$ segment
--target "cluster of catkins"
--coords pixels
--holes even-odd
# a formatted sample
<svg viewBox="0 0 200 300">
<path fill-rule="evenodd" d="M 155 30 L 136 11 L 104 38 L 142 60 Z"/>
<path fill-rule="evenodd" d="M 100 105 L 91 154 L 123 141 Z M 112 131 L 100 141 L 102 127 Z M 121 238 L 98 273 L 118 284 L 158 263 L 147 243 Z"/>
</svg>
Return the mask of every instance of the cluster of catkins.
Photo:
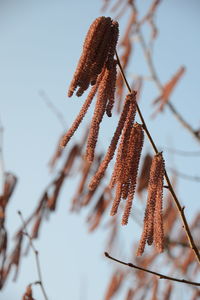
<svg viewBox="0 0 200 300">
<path fill-rule="evenodd" d="M 78 127 L 85 115 L 94 97 L 97 92 L 97 98 L 88 138 L 86 154 L 86 159 L 90 162 L 92 162 L 94 158 L 94 151 L 96 146 L 100 124 L 105 113 L 111 118 L 114 99 L 116 80 L 116 61 L 114 57 L 119 32 L 118 29 L 118 23 L 114 21 L 109 17 L 99 17 L 94 21 L 90 27 L 84 42 L 82 54 L 79 60 L 78 65 L 68 91 L 68 96 L 71 97 L 76 89 L 78 88 L 76 95 L 81 96 L 86 89 L 91 85 L 92 87 L 84 104 L 79 114 L 71 127 L 63 138 L 60 146 L 66 146 L 66 145 Z"/>
<path fill-rule="evenodd" d="M 105 113 L 111 118 L 115 97 L 115 91 L 117 71 L 117 62 L 114 58 L 118 37 L 118 23 L 107 17 L 99 17 L 94 21 L 90 27 L 84 42 L 83 51 L 73 78 L 68 91 L 68 96 L 71 97 L 77 88 L 76 95 L 81 96 L 86 89 L 91 85 L 92 87 L 80 112 L 71 127 L 64 136 L 61 142 L 61 146 L 65 147 L 83 119 L 94 97 L 97 92 L 97 98 L 88 136 L 85 159 L 91 164 L 94 159 L 94 154 L 98 136 L 100 124 Z M 122 219 L 122 224 L 126 226 L 131 211 L 132 203 L 135 191 L 139 164 L 144 138 L 144 134 L 143 125 L 134 122 L 137 109 L 136 96 L 137 92 L 133 91 L 126 96 L 126 97 L 119 121 L 107 152 L 96 173 L 90 181 L 89 188 L 92 192 L 99 184 L 104 175 L 109 163 L 112 159 L 117 148 L 116 160 L 109 186 L 111 188 L 117 187 L 111 211 L 112 216 L 117 213 L 121 199 L 126 200 L 124 212 Z M 163 252 L 163 234 L 162 211 L 162 198 L 164 171 L 164 161 L 161 153 L 157 153 L 153 159 L 150 174 L 147 205 L 144 221 L 144 228 L 137 254 L 142 256 L 146 242 L 150 244 L 154 243 L 159 252 Z M 117 147 L 119 141 L 119 146 Z"/>
</svg>

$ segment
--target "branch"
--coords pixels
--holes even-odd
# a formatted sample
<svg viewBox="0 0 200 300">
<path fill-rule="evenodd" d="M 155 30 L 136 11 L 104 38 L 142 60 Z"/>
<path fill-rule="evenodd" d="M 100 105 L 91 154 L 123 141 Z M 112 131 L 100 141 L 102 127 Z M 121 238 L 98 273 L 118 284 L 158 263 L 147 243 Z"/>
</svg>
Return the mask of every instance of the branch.
<svg viewBox="0 0 200 300">
<path fill-rule="evenodd" d="M 53 103 L 51 100 L 45 92 L 46 91 L 40 90 L 39 93 L 39 95 L 43 100 L 47 106 L 53 113 L 56 117 L 60 123 L 63 129 L 66 130 L 66 123 L 65 119 L 63 115 Z"/>
<path fill-rule="evenodd" d="M 186 156 L 191 157 L 196 156 L 200 156 L 200 151 L 188 151 L 177 149 L 175 149 L 167 147 L 162 147 L 163 150 L 166 151 L 170 152 L 174 154 L 176 154 L 182 156 Z"/>
<path fill-rule="evenodd" d="M 127 263 L 123 261 L 117 259 L 111 256 L 106 252 L 103 254 L 108 258 L 114 261 L 127 266 L 133 268 L 155 275 L 159 277 L 159 279 L 164 279 L 178 282 L 187 284 L 196 286 L 200 286 L 200 283 L 186 280 L 184 279 L 180 279 L 173 277 L 169 276 L 153 271 L 138 266 L 131 263 Z"/>
<path fill-rule="evenodd" d="M 136 29 L 141 46 L 144 53 L 144 56 L 146 60 L 147 64 L 153 80 L 155 83 L 159 91 L 163 92 L 163 86 L 159 78 L 155 67 L 151 53 L 148 48 L 145 41 L 142 31 L 140 29 L 140 25 L 136 20 Z M 200 136 L 198 131 L 193 129 L 191 125 L 187 122 L 175 108 L 172 103 L 168 100 L 166 103 L 166 104 L 170 110 L 174 115 L 177 119 L 182 125 L 184 127 L 199 141 L 200 141 Z M 134 3 L 132 1 L 131 6 L 135 14 L 137 11 L 137 10 Z"/>
<path fill-rule="evenodd" d="M 41 267 L 40 268 L 39 254 L 38 249 L 37 251 L 33 243 L 32 239 L 27 230 L 26 225 L 26 224 L 22 215 L 21 211 L 18 211 L 18 213 L 22 222 L 23 226 L 23 232 L 27 237 L 29 241 L 30 246 L 35 256 L 37 271 L 38 275 L 38 279 L 37 284 L 40 284 L 41 289 L 45 300 L 48 300 L 48 297 L 45 290 L 42 278 Z"/>
<path fill-rule="evenodd" d="M 200 265 L 200 255 L 198 250 L 196 246 L 189 228 L 184 212 L 184 207 L 181 206 L 174 190 L 167 173 L 165 169 L 165 177 L 168 187 L 169 190 L 174 200 L 178 210 L 183 223 L 183 227 L 186 233 L 190 246 L 190 247 L 194 252 L 199 263 Z M 151 144 L 153 149 L 156 154 L 159 152 L 153 139 L 148 129 L 142 114 L 138 105 L 137 103 L 137 111 L 138 113 L 143 126 L 143 128 Z M 116 50 L 116 56 L 118 64 L 119 67 L 123 78 L 128 89 L 130 93 L 132 92 L 124 73 L 123 69 L 120 62 L 119 57 Z"/>
<path fill-rule="evenodd" d="M 171 167 L 167 167 L 169 168 L 167 169 L 175 175 L 187 180 L 198 182 L 200 182 L 200 177 L 198 176 L 194 176 L 183 173 L 178 171 Z"/>
</svg>

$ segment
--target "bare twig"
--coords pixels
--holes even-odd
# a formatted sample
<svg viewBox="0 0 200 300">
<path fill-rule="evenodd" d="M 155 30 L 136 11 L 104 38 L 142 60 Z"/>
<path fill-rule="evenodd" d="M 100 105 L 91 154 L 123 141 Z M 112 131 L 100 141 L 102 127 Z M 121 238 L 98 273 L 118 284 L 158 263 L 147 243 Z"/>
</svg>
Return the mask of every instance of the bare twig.
<svg viewBox="0 0 200 300">
<path fill-rule="evenodd" d="M 57 118 L 63 129 L 64 127 L 65 131 L 67 126 L 65 119 L 63 115 L 57 108 L 53 103 L 49 97 L 46 93 L 45 91 L 41 90 L 40 89 L 39 94 L 40 96 L 43 100 L 47 106 L 54 114 Z"/>
<path fill-rule="evenodd" d="M 177 149 L 175 149 L 167 147 L 163 147 L 161 148 L 165 151 L 169 151 L 168 152 L 182 156 L 192 157 L 199 156 L 200 156 L 200 151 L 189 151 Z"/>
<path fill-rule="evenodd" d="M 171 183 L 167 173 L 165 169 L 165 177 L 168 187 L 169 190 L 175 202 L 181 218 L 183 223 L 183 227 L 186 233 L 190 246 L 190 247 L 194 252 L 199 263 L 200 265 L 200 255 L 198 250 L 196 246 L 189 228 L 184 212 L 184 207 L 181 206 L 174 190 Z M 156 154 L 157 153 L 159 152 L 149 131 L 146 124 L 142 114 L 138 105 L 137 103 L 137 110 L 143 126 L 143 128 L 151 144 Z M 123 71 L 117 52 L 116 51 L 116 56 L 118 64 L 119 67 L 123 78 L 130 93 L 131 93 L 131 89 Z"/>
<path fill-rule="evenodd" d="M 168 167 L 167 169 L 175 175 L 176 175 L 184 179 L 197 182 L 200 182 L 200 177 L 198 176 L 194 176 L 183 173 L 176 170 L 174 168 Z"/>
<path fill-rule="evenodd" d="M 148 48 L 147 43 L 146 45 L 145 39 L 142 32 L 140 28 L 140 24 L 136 22 L 136 29 L 141 46 L 144 53 L 144 56 L 146 60 L 147 64 L 153 80 L 155 83 L 158 89 L 158 90 L 162 92 L 164 87 L 163 86 L 158 76 L 153 60 L 151 52 Z M 193 128 L 192 127 L 175 108 L 172 103 L 168 100 L 166 103 L 166 104 L 170 110 L 177 119 L 182 125 L 184 127 L 199 141 L 200 141 L 200 136 L 197 131 Z M 134 4 L 132 4 L 132 8 L 136 13 L 136 9 Z"/>
<path fill-rule="evenodd" d="M 39 254 L 38 249 L 37 251 L 33 243 L 32 239 L 27 230 L 26 225 L 26 224 L 22 215 L 21 211 L 18 211 L 18 213 L 22 222 L 23 226 L 23 232 L 27 237 L 29 241 L 30 246 L 33 252 L 34 252 L 36 263 L 37 271 L 38 275 L 38 279 L 37 284 L 40 284 L 43 295 L 45 300 L 48 300 L 48 297 L 46 292 L 44 286 L 42 278 L 42 274 L 40 265 Z"/>
<path fill-rule="evenodd" d="M 196 286 L 200 286 L 200 283 L 186 280 L 184 279 L 180 279 L 173 277 L 169 276 L 153 271 L 138 266 L 131 263 L 127 263 L 123 261 L 117 259 L 111 256 L 106 252 L 104 253 L 106 257 L 114 261 L 127 266 L 133 268 L 149 273 L 155 275 L 159 277 L 159 279 L 164 279 L 178 282 L 187 284 Z"/>
</svg>

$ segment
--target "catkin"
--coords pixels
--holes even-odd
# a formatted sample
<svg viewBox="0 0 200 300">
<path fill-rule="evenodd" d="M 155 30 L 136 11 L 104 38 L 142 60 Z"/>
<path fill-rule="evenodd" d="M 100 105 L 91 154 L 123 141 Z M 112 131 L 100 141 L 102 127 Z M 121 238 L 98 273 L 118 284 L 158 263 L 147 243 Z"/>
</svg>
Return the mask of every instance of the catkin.
<svg viewBox="0 0 200 300">
<path fill-rule="evenodd" d="M 131 110 L 135 112 L 136 110 L 136 103 L 135 99 L 136 93 L 132 93 L 127 95 L 125 101 L 124 107 L 122 112 L 116 129 L 107 152 L 102 162 L 99 167 L 98 171 L 96 173 L 93 177 L 89 185 L 89 189 L 92 190 L 96 188 L 100 181 L 103 177 L 106 169 L 107 168 L 109 163 L 112 159 L 114 155 L 118 142 L 119 139 L 127 119 L 128 114 L 130 110 L 130 106 L 131 106 Z M 132 108 L 135 107 L 134 109 Z"/>
<path fill-rule="evenodd" d="M 128 151 L 124 167 L 125 172 L 124 175 L 124 184 L 126 188 L 125 192 L 124 190 L 125 195 L 124 196 L 128 195 L 128 198 L 127 198 L 123 216 L 122 219 L 122 225 L 126 225 L 128 222 L 128 220 L 131 210 L 133 198 L 134 197 L 136 184 L 140 158 L 143 145 L 144 138 L 144 134 L 143 130 L 142 125 L 141 125 L 137 123 L 133 126 L 131 133 L 130 142 L 130 147 L 128 147 Z"/>
<path fill-rule="evenodd" d="M 164 174 L 165 170 L 164 161 L 162 153 L 158 153 L 153 158 L 151 167 L 150 171 L 150 175 L 148 187 L 148 193 L 147 206 L 145 211 L 144 224 L 143 233 L 141 238 L 139 247 L 137 253 L 138 256 L 142 255 L 146 242 L 150 245 L 154 242 L 154 244 L 159 253 L 163 251 L 164 238 L 163 225 L 162 209 L 163 189 Z"/>
<path fill-rule="evenodd" d="M 118 38 L 118 23 L 113 21 L 110 17 L 103 17 L 103 16 L 96 19 L 95 20 L 90 27 L 85 39 L 81 56 L 78 63 L 76 70 L 68 91 L 68 96 L 71 97 L 76 89 L 78 88 L 76 95 L 81 96 L 88 87 L 95 84 L 99 74 L 100 74 L 107 63 L 108 68 L 111 61 L 111 65 L 112 63 L 117 42 Z"/>
<path fill-rule="evenodd" d="M 63 137 L 60 144 L 62 146 L 60 147 L 65 147 L 78 128 L 83 119 L 87 112 L 97 91 L 99 84 L 102 78 L 102 74 L 100 75 L 96 83 L 92 88 L 90 92 L 87 97 L 87 98 L 82 107 L 78 115 L 73 123 L 71 127 L 66 133 Z"/>
</svg>

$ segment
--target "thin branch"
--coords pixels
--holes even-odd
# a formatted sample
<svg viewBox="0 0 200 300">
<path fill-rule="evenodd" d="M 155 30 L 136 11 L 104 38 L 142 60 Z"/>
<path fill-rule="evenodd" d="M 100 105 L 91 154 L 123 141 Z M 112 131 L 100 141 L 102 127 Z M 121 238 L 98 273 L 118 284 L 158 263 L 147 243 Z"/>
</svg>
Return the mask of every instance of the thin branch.
<svg viewBox="0 0 200 300">
<path fill-rule="evenodd" d="M 200 156 L 200 151 L 189 151 L 177 149 L 175 149 L 167 147 L 162 147 L 163 151 L 168 151 L 168 152 L 182 156 L 186 156 L 191 157 L 192 155 L 192 157 L 196 156 Z"/>
<path fill-rule="evenodd" d="M 36 262 L 37 271 L 38 275 L 38 279 L 37 283 L 40 284 L 43 295 L 45 300 L 48 300 L 48 297 L 46 292 L 44 286 L 42 278 L 42 274 L 40 265 L 39 254 L 38 249 L 37 251 L 33 243 L 32 239 L 27 230 L 25 222 L 23 217 L 21 211 L 18 211 L 18 213 L 22 222 L 23 226 L 23 231 L 25 235 L 26 235 L 29 240 L 29 243 L 31 248 L 34 253 Z"/>
<path fill-rule="evenodd" d="M 171 245 L 174 246 L 172 245 L 179 246 L 180 246 L 184 248 L 189 248 L 189 245 L 187 243 L 175 240 L 171 240 L 168 235 L 166 238 L 165 236 L 165 242 L 167 245 Z M 200 248 L 198 248 L 199 249 L 200 251 Z"/>
<path fill-rule="evenodd" d="M 184 279 L 180 279 L 173 277 L 169 276 L 153 271 L 138 266 L 131 263 L 127 263 L 123 261 L 117 259 L 111 256 L 106 252 L 104 253 L 106 257 L 114 261 L 127 266 L 129 267 L 143 271 L 157 276 L 160 278 L 158 279 L 164 279 L 178 282 L 187 284 L 196 286 L 200 286 L 200 283 L 186 280 Z"/>
<path fill-rule="evenodd" d="M 63 115 L 57 108 L 53 103 L 49 97 L 46 93 L 45 91 L 41 90 L 40 89 L 39 94 L 40 96 L 43 100 L 47 106 L 54 114 L 58 120 L 62 127 L 63 128 L 66 130 L 66 123 L 65 119 Z"/>
<path fill-rule="evenodd" d="M 138 36 L 142 49 L 144 53 L 144 56 L 146 60 L 149 70 L 156 85 L 160 92 L 161 91 L 162 93 L 163 89 L 163 86 L 157 74 L 151 53 L 148 49 L 144 37 L 140 28 L 139 24 L 137 24 L 137 32 Z M 191 125 L 186 121 L 176 109 L 170 101 L 168 100 L 166 103 L 166 104 L 170 110 L 174 115 L 177 119 L 182 125 L 184 127 L 199 141 L 200 141 L 200 137 L 197 131 L 193 129 Z"/>
<path fill-rule="evenodd" d="M 173 198 L 175 202 L 181 218 L 183 223 L 183 227 L 185 231 L 191 248 L 194 252 L 199 263 L 200 265 L 200 255 L 198 250 L 196 246 L 189 228 L 184 212 L 184 207 L 181 206 L 169 178 L 167 173 L 165 169 L 165 177 L 168 187 L 169 191 L 170 191 Z M 150 133 L 148 129 L 142 114 L 138 105 L 137 103 L 137 110 L 143 126 L 143 128 L 149 140 L 151 145 L 155 152 L 156 153 L 158 153 L 158 150 Z M 132 92 L 124 73 L 123 69 L 120 62 L 118 55 L 116 51 L 116 56 L 118 64 L 119 67 L 123 78 L 130 93 Z"/>
<path fill-rule="evenodd" d="M 175 175 L 177 175 L 177 176 L 187 180 L 198 182 L 200 182 L 200 177 L 198 176 L 194 176 L 183 173 L 176 170 L 174 168 L 168 167 L 167 169 Z"/>
</svg>

